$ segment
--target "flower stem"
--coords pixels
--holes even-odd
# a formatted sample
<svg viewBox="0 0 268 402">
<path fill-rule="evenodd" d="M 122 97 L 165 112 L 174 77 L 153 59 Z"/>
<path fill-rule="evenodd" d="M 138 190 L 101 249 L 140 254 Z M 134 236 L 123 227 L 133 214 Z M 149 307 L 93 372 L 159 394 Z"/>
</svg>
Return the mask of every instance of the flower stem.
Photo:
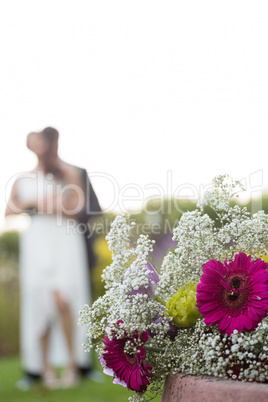
<svg viewBox="0 0 268 402">
<path fill-rule="evenodd" d="M 159 348 L 148 346 L 144 346 L 145 349 L 152 352 L 157 352 L 157 353 L 161 352 L 161 349 Z"/>
<path fill-rule="evenodd" d="M 165 306 L 166 308 L 166 302 L 158 296 L 156 296 L 155 299 L 157 301 L 161 304 Z"/>
</svg>

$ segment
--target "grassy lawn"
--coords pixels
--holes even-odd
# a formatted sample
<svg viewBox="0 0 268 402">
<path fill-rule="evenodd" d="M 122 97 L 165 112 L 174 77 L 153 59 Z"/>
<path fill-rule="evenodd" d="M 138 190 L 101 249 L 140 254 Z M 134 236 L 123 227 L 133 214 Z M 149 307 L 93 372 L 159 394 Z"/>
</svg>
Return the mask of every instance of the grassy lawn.
<svg viewBox="0 0 268 402">
<path fill-rule="evenodd" d="M 24 392 L 16 389 L 15 384 L 21 377 L 21 371 L 19 357 L 10 357 L 0 359 L 0 402 L 59 402 L 64 401 L 69 402 L 106 402 L 110 401 L 121 402 L 127 402 L 132 393 L 122 386 L 112 384 L 112 378 L 108 376 L 104 376 L 105 383 L 95 383 L 89 380 L 84 379 L 78 387 L 66 390 L 57 390 L 49 391 L 45 389 L 41 384 L 34 386 L 31 390 Z M 161 398 L 157 398 L 153 401 L 159 402 Z"/>
</svg>

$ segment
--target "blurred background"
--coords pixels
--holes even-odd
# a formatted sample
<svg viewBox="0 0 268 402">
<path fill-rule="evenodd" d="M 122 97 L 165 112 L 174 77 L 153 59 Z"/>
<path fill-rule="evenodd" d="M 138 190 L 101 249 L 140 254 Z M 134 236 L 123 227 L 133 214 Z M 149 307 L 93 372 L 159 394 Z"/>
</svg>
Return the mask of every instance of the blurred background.
<svg viewBox="0 0 268 402">
<path fill-rule="evenodd" d="M 154 258 L 158 267 L 164 254 L 172 243 L 170 231 L 185 210 L 193 209 L 215 175 L 227 173 L 244 183 L 247 190 L 241 201 L 253 212 L 260 208 L 267 210 L 266 190 L 268 179 L 266 156 L 268 123 L 268 59 L 266 50 L 268 35 L 268 3 L 264 0 L 257 1 L 165 1 L 87 0 L 0 0 L 0 130 L 1 140 L 0 157 L 0 327 L 0 392 L 7 401 L 40 398 L 62 398 L 59 390 L 46 395 L 42 389 L 22 397 L 13 387 L 20 375 L 19 354 L 19 284 L 18 280 L 19 234 L 30 223 L 27 216 L 3 218 L 6 202 L 16 175 L 34 168 L 35 157 L 26 147 L 26 135 L 31 131 L 39 131 L 50 125 L 60 131 L 59 154 L 64 161 L 86 168 L 104 212 L 94 228 L 93 237 L 98 259 L 96 268 L 92 275 L 96 298 L 104 292 L 100 277 L 103 268 L 111 262 L 105 239 L 110 223 L 116 214 L 129 211 L 138 224 L 137 232 L 150 233 L 159 243 Z M 78 400 L 106 401 L 116 392 L 115 400 L 126 400 L 127 391 L 108 382 L 106 395 L 96 387 L 94 397 L 89 395 L 90 385 L 83 385 L 80 400 L 78 393 L 67 393 Z"/>
</svg>

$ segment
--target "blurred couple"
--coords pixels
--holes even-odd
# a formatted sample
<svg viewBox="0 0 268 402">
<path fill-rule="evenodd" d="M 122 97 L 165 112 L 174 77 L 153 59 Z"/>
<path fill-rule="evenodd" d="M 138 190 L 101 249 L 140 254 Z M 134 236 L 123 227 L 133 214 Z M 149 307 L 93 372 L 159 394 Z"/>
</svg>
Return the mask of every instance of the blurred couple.
<svg viewBox="0 0 268 402">
<path fill-rule="evenodd" d="M 79 380 L 79 375 L 82 371 L 91 377 L 92 362 L 89 353 L 85 353 L 82 344 L 86 342 L 86 328 L 78 326 L 78 312 L 86 304 L 91 304 L 91 294 L 89 270 L 94 264 L 94 254 L 91 246 L 89 229 L 87 223 L 90 218 L 101 213 L 99 203 L 85 169 L 70 165 L 58 157 L 58 131 L 50 126 L 39 132 L 31 132 L 27 138 L 27 146 L 37 157 L 38 161 L 36 166 L 32 171 L 19 176 L 13 186 L 6 210 L 6 216 L 15 213 L 28 213 L 31 217 L 30 227 L 21 235 L 20 244 L 21 317 L 20 338 L 22 363 L 25 374 L 24 378 L 17 383 L 18 387 L 27 390 L 35 380 L 41 376 L 46 387 L 51 389 L 61 387 L 65 388 L 75 386 Z M 55 367 L 64 367 L 61 379 L 56 376 Z"/>
</svg>

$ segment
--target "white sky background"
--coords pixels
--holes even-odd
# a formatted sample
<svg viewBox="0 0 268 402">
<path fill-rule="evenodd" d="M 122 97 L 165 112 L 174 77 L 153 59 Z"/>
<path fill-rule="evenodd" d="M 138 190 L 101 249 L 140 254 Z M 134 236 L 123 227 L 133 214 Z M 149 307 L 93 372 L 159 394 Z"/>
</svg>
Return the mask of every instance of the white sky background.
<svg viewBox="0 0 268 402">
<path fill-rule="evenodd" d="M 151 183 L 158 183 L 170 196 L 177 186 L 187 182 L 195 186 L 209 183 L 214 175 L 228 173 L 239 180 L 262 169 L 264 185 L 268 182 L 267 159 L 268 105 L 268 2 L 264 0 L 187 1 L 69 0 L 0 0 L 0 133 L 1 137 L 0 160 L 0 202 L 1 228 L 4 228 L 4 213 L 7 182 L 14 174 L 33 169 L 36 157 L 24 147 L 26 135 L 31 131 L 39 130 L 52 125 L 60 131 L 59 155 L 66 161 L 86 168 L 89 173 L 103 172 L 114 177 L 120 189 L 129 183 L 134 183 L 142 189 L 145 198 L 154 193 L 144 187 Z M 112 205 L 114 190 L 107 179 L 94 177 L 93 183 L 102 206 L 106 208 Z M 172 172 L 173 189 L 167 189 L 167 170 Z M 136 208 L 142 202 L 124 204 Z M 125 195 L 138 195 L 137 190 L 129 191 Z"/>
</svg>

